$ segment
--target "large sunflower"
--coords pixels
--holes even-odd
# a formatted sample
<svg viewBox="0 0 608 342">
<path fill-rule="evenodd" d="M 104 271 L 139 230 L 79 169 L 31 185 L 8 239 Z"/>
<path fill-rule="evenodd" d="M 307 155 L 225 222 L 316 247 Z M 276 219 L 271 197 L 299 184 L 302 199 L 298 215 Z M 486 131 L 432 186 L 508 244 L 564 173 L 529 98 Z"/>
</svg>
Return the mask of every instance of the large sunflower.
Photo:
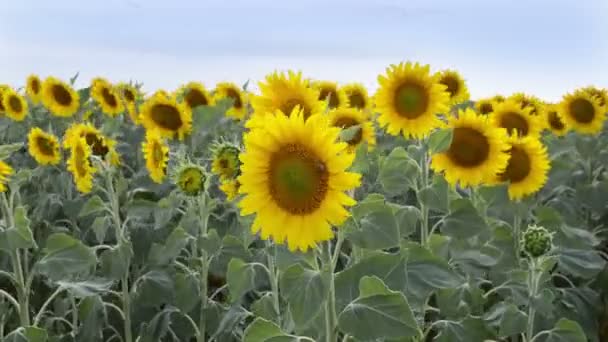
<svg viewBox="0 0 608 342">
<path fill-rule="evenodd" d="M 508 141 L 510 145 L 509 154 L 509 161 L 505 170 L 497 175 L 497 182 L 509 182 L 508 190 L 509 196 L 512 200 L 517 200 L 534 193 L 541 189 L 546 182 L 547 178 L 547 174 L 550 168 L 550 162 L 546 147 L 537 139 L 532 137 L 519 138 L 515 137 L 510 137 Z"/>
<path fill-rule="evenodd" d="M 33 127 L 28 134 L 28 149 L 30 154 L 36 161 L 38 163 L 42 165 L 57 165 L 61 160 L 61 156 L 58 139 L 55 135 L 48 133 L 37 127 Z"/>
<path fill-rule="evenodd" d="M 226 113 L 227 116 L 233 118 L 237 120 L 241 120 L 245 118 L 248 113 L 248 101 L 247 94 L 240 89 L 236 84 L 228 82 L 222 82 L 217 84 L 215 90 L 214 95 L 214 99 L 217 100 L 228 98 L 233 100 L 232 106 L 230 107 Z"/>
<path fill-rule="evenodd" d="M 8 180 L 8 177 L 13 174 L 14 171 L 13 171 L 12 167 L 3 161 L 0 160 L 0 192 L 5 192 L 7 189 L 6 185 Z"/>
<path fill-rule="evenodd" d="M 397 135 L 401 133 L 406 137 L 421 138 L 426 136 L 435 128 L 442 124 L 437 114 L 448 112 L 449 93 L 445 91 L 445 86 L 437 83 L 430 73 L 430 66 L 417 64 L 409 62 L 391 66 L 385 70 L 387 74 L 378 76 L 379 88 L 375 96 L 376 109 L 380 114 L 377 120 L 381 127 L 386 127 L 388 134 Z"/>
<path fill-rule="evenodd" d="M 295 109 L 288 117 L 279 111 L 266 117 L 266 125 L 253 127 L 244 137 L 245 149 L 240 158 L 242 162 L 239 193 L 245 195 L 240 204 L 242 215 L 257 214 L 251 228 L 254 233 L 260 232 L 263 239 L 271 238 L 277 243 L 287 243 L 290 250 L 307 250 L 318 242 L 333 238 L 332 225 L 340 226 L 350 214 L 344 207 L 354 205 L 355 201 L 344 192 L 360 185 L 360 175 L 346 171 L 354 159 L 354 154 L 345 153 L 346 143 L 337 142 L 340 129 L 328 126 L 325 117 L 318 115 L 312 116 L 305 120 L 305 112 Z"/>
<path fill-rule="evenodd" d="M 118 91 L 120 97 L 123 102 L 130 117 L 132 121 L 136 125 L 140 123 L 139 120 L 137 108 L 137 101 L 140 96 L 138 89 L 130 84 L 124 83 L 119 83 L 116 87 Z"/>
<path fill-rule="evenodd" d="M 303 78 L 301 72 L 288 71 L 287 74 L 275 72 L 266 76 L 265 82 L 259 82 L 259 86 L 261 93 L 259 96 L 254 96 L 251 100 L 254 112 L 254 116 L 263 116 L 267 114 L 274 114 L 277 109 L 286 115 L 290 114 L 297 105 L 303 110 L 306 119 L 312 115 L 323 113 L 326 107 L 326 101 L 319 101 L 319 92 L 316 88 L 309 87 L 309 82 Z"/>
<path fill-rule="evenodd" d="M 328 81 L 318 81 L 313 83 L 313 87 L 319 91 L 319 101 L 327 101 L 327 108 L 332 109 L 348 106 L 348 98 L 344 90 L 338 87 L 337 83 Z"/>
<path fill-rule="evenodd" d="M 587 87 L 582 89 L 587 92 L 590 95 L 597 100 L 599 105 L 603 107 L 607 105 L 608 103 L 608 90 L 599 88 L 592 86 Z"/>
<path fill-rule="evenodd" d="M 367 89 L 363 85 L 359 83 L 351 83 L 343 86 L 342 89 L 345 93 L 348 99 L 348 105 L 349 107 L 358 109 L 366 112 L 371 110 L 372 106 L 372 102 L 369 97 Z"/>
<path fill-rule="evenodd" d="M 140 120 L 143 126 L 148 130 L 157 129 L 162 136 L 173 138 L 177 136 L 181 141 L 191 131 L 192 123 L 192 110 L 186 103 L 178 103 L 174 97 L 166 97 L 160 94 L 155 94 L 144 103 L 141 109 L 140 116 Z"/>
<path fill-rule="evenodd" d="M 241 164 L 239 159 L 240 149 L 236 144 L 225 142 L 217 142 L 211 147 L 212 157 L 212 172 L 222 179 L 231 179 L 237 176 L 240 170 L 240 166 Z"/>
<path fill-rule="evenodd" d="M 91 149 L 92 154 L 104 160 L 109 160 L 112 165 L 120 165 L 120 159 L 115 147 L 116 141 L 103 135 L 100 130 L 95 127 L 90 123 L 75 123 L 68 128 L 64 134 L 63 144 L 64 148 L 70 148 L 74 144 L 73 140 L 77 140 L 81 138 L 84 138 L 87 144 Z"/>
<path fill-rule="evenodd" d="M 512 100 L 508 100 L 502 103 L 495 104 L 491 117 L 493 125 L 506 129 L 509 135 L 524 137 L 525 136 L 532 136 L 537 137 L 542 130 L 542 118 L 536 115 L 530 115 L 530 107 L 522 107 L 519 103 Z"/>
<path fill-rule="evenodd" d="M 601 106 L 596 98 L 593 97 L 583 90 L 577 90 L 573 93 L 564 95 L 562 102 L 560 104 L 560 108 L 559 112 L 563 115 L 563 119 L 566 125 L 580 133 L 587 134 L 597 134 L 602 130 L 603 124 L 606 118 L 606 108 Z"/>
<path fill-rule="evenodd" d="M 33 104 L 38 104 L 41 99 L 42 87 L 42 83 L 40 79 L 37 75 L 32 74 L 27 77 L 26 84 L 26 93 Z"/>
<path fill-rule="evenodd" d="M 155 130 L 148 130 L 146 133 L 146 139 L 142 144 L 142 149 L 150 177 L 155 183 L 162 183 L 166 175 L 166 170 L 169 157 L 169 147 L 163 139 L 161 135 Z"/>
<path fill-rule="evenodd" d="M 568 132 L 568 128 L 563 119 L 563 115 L 559 112 L 560 108 L 554 104 L 550 104 L 546 106 L 544 111 L 545 123 L 545 127 L 551 131 L 551 132 L 557 136 L 564 136 Z"/>
<path fill-rule="evenodd" d="M 116 116 L 124 112 L 124 108 L 123 103 L 121 100 L 119 91 L 112 84 L 106 80 L 102 78 L 97 78 L 92 82 L 91 89 L 91 97 L 98 103 L 101 108 L 102 112 L 110 116 Z"/>
<path fill-rule="evenodd" d="M 23 121 L 28 113 L 28 105 L 26 100 L 14 90 L 9 88 L 3 92 L 2 99 L 2 106 L 5 112 L 8 117 L 15 121 Z"/>
<path fill-rule="evenodd" d="M 458 116 L 449 116 L 448 123 L 453 130 L 453 139 L 447 151 L 432 156 L 431 168 L 437 172 L 443 172 L 447 181 L 453 185 L 460 184 L 460 186 L 474 186 L 493 181 L 496 175 L 506 168 L 509 157 L 507 153 L 509 146 L 507 142 L 507 135 L 504 129 L 493 126 L 488 123 L 488 117 L 475 113 L 472 109 L 459 110 Z"/>
<path fill-rule="evenodd" d="M 70 146 L 71 153 L 67 163 L 67 169 L 72 173 L 76 187 L 81 193 L 87 193 L 91 191 L 93 186 L 93 178 L 96 168 L 92 166 L 90 159 L 91 153 L 91 148 L 83 137 L 72 139 Z"/>
<path fill-rule="evenodd" d="M 446 86 L 446 90 L 450 96 L 450 104 L 453 105 L 459 104 L 469 100 L 470 97 L 469 92 L 464 79 L 457 71 L 451 70 L 444 70 L 436 73 L 437 82 Z"/>
<path fill-rule="evenodd" d="M 80 104 L 80 96 L 73 88 L 66 83 L 54 77 L 47 77 L 42 85 L 42 104 L 53 114 L 62 117 L 69 117 L 76 113 Z"/>
<path fill-rule="evenodd" d="M 485 99 L 480 99 L 476 101 L 474 106 L 476 111 L 480 114 L 484 115 L 488 115 L 492 113 L 494 109 L 495 104 L 499 103 L 490 98 L 483 98 Z"/>
<path fill-rule="evenodd" d="M 175 94 L 178 99 L 184 103 L 191 111 L 199 106 L 208 106 L 213 105 L 215 101 L 213 98 L 204 86 L 204 85 L 198 82 L 190 82 L 178 89 Z"/>
<path fill-rule="evenodd" d="M 369 120 L 367 115 L 361 111 L 353 108 L 338 108 L 330 111 L 328 117 L 330 126 L 346 129 L 350 128 L 354 126 L 358 126 L 357 130 L 349 140 L 344 140 L 349 146 L 348 151 L 353 152 L 362 143 L 367 143 L 369 149 L 372 149 L 376 144 L 376 140 L 373 123 Z"/>
</svg>

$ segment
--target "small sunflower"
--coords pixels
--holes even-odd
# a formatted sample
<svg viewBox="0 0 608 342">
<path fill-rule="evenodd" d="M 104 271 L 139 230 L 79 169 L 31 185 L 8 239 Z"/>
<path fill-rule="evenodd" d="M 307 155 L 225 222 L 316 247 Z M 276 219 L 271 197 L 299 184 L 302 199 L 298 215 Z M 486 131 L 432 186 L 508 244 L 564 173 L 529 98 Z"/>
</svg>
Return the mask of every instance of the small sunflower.
<svg viewBox="0 0 608 342">
<path fill-rule="evenodd" d="M 552 104 L 547 106 L 544 112 L 546 125 L 544 126 L 557 136 L 564 136 L 568 132 L 568 128 L 565 123 L 563 119 L 563 115 L 559 111 L 559 106 Z"/>
<path fill-rule="evenodd" d="M 100 130 L 95 127 L 90 123 L 75 123 L 68 128 L 64 134 L 63 145 L 65 149 L 70 148 L 74 144 L 72 140 L 77 140 L 81 138 L 84 138 L 87 144 L 91 149 L 92 154 L 103 160 L 108 160 L 111 164 L 116 166 L 120 164 L 120 159 L 115 147 L 116 141 L 103 135 Z"/>
<path fill-rule="evenodd" d="M 363 85 L 359 83 L 351 83 L 343 86 L 342 89 L 345 93 L 348 99 L 348 107 L 355 108 L 366 112 L 371 110 L 372 106 L 372 102 L 369 97 L 367 89 Z"/>
<path fill-rule="evenodd" d="M 142 144 L 142 149 L 150 177 L 153 181 L 160 184 L 166 176 L 166 171 L 169 158 L 169 147 L 163 139 L 161 135 L 155 130 L 150 130 L 146 132 L 146 139 Z"/>
<path fill-rule="evenodd" d="M 4 92 L 5 92 L 10 89 L 10 87 L 6 85 L 0 84 L 0 114 L 2 114 L 4 113 L 6 109 L 4 108 L 3 101 Z"/>
<path fill-rule="evenodd" d="M 98 103 L 101 108 L 102 112 L 108 115 L 113 117 L 118 115 L 124 112 L 124 107 L 120 97 L 120 93 L 118 91 L 111 83 L 106 80 L 101 78 L 97 78 L 92 82 L 91 89 L 91 97 Z"/>
<path fill-rule="evenodd" d="M 176 91 L 176 95 L 179 100 L 186 104 L 186 105 L 191 111 L 200 106 L 211 106 L 215 102 L 213 98 L 204 86 L 204 85 L 198 82 L 191 82 L 181 87 Z"/>
<path fill-rule="evenodd" d="M 344 90 L 338 87 L 337 83 L 328 81 L 318 81 L 313 83 L 313 87 L 319 91 L 318 101 L 327 101 L 327 109 L 333 109 L 348 106 L 348 98 Z"/>
<path fill-rule="evenodd" d="M 7 90 L 3 91 L 2 98 L 2 106 L 5 112 L 8 117 L 15 121 L 23 121 L 28 113 L 28 105 L 26 100 L 22 96 L 12 89 Z"/>
<path fill-rule="evenodd" d="M 239 191 L 240 185 L 240 184 L 237 179 L 228 179 L 226 180 L 222 180 L 220 185 L 219 187 L 226 196 L 227 200 L 230 201 L 234 200 L 237 196 Z"/>
<path fill-rule="evenodd" d="M 31 101 L 35 104 L 39 103 L 41 99 L 42 87 L 42 83 L 40 79 L 37 75 L 32 74 L 27 77 L 26 84 L 26 93 Z"/>
<path fill-rule="evenodd" d="M 497 103 L 501 102 L 497 102 L 490 98 L 485 98 L 487 99 L 480 99 L 476 101 L 474 106 L 476 111 L 480 114 L 484 115 L 488 115 L 490 114 L 494 111 L 494 107 Z"/>
<path fill-rule="evenodd" d="M 130 84 L 124 83 L 119 83 L 116 87 L 118 91 L 120 97 L 123 102 L 130 117 L 132 121 L 136 125 L 140 123 L 139 120 L 137 108 L 137 101 L 140 96 L 138 89 Z"/>
<path fill-rule="evenodd" d="M 450 105 L 454 105 L 462 103 L 469 100 L 470 96 L 464 79 L 457 71 L 451 70 L 444 70 L 436 73 L 437 82 L 445 86 L 446 86 L 446 90 L 450 96 Z"/>
<path fill-rule="evenodd" d="M 217 83 L 214 94 L 214 98 L 216 101 L 221 99 L 228 98 L 233 100 L 232 106 L 228 110 L 226 113 L 227 116 L 233 118 L 237 120 L 241 120 L 245 118 L 248 113 L 248 103 L 247 94 L 242 91 L 236 84 L 227 82 Z"/>
<path fill-rule="evenodd" d="M 240 164 L 239 156 L 241 151 L 239 147 L 235 144 L 227 142 L 215 142 L 211 148 L 212 156 L 212 172 L 222 179 L 231 179 L 237 176 L 239 172 Z"/>
<path fill-rule="evenodd" d="M 508 141 L 510 145 L 509 154 L 509 161 L 505 170 L 497 175 L 497 182 L 508 182 L 508 189 L 509 197 L 513 200 L 518 200 L 524 197 L 535 193 L 543 187 L 547 180 L 547 174 L 550 168 L 550 162 L 546 147 L 537 139 L 532 137 L 518 138 L 514 137 L 510 137 Z"/>
<path fill-rule="evenodd" d="M 607 89 L 603 89 L 591 86 L 582 89 L 597 100 L 599 105 L 605 108 L 608 103 L 608 91 Z"/>
<path fill-rule="evenodd" d="M 360 185 L 360 175 L 345 171 L 353 162 L 354 154 L 346 153 L 347 143 L 337 142 L 340 128 L 328 126 L 325 116 L 313 115 L 306 120 L 303 110 L 295 110 L 286 117 L 281 111 L 266 115 L 266 125 L 253 127 L 244 137 L 245 151 L 240 157 L 243 164 L 241 168 L 242 174 L 238 178 L 240 185 L 239 193 L 246 195 L 239 204 L 242 215 L 256 214 L 252 227 L 252 232 L 261 234 L 262 239 L 272 239 L 277 243 L 287 243 L 290 250 L 307 250 L 318 242 L 333 238 L 332 226 L 340 226 L 350 214 L 344 207 L 354 205 L 356 201 L 344 193 Z"/>
<path fill-rule="evenodd" d="M 73 88 L 66 83 L 54 77 L 47 77 L 42 85 L 42 104 L 53 114 L 62 117 L 69 117 L 76 113 L 80 104 L 80 96 Z"/>
<path fill-rule="evenodd" d="M 156 94 L 144 103 L 141 109 L 140 116 L 140 120 L 143 126 L 148 130 L 157 129 L 161 135 L 169 138 L 173 138 L 177 136 L 182 141 L 186 135 L 190 133 L 192 125 L 192 112 L 189 106 L 184 103 L 177 103 L 175 97 L 166 97 L 160 94 Z"/>
<path fill-rule="evenodd" d="M 7 189 L 6 184 L 7 186 L 8 177 L 14 173 L 13 168 L 9 165 L 3 161 L 0 160 L 0 192 L 5 192 Z"/>
<path fill-rule="evenodd" d="M 187 163 L 179 168 L 175 174 L 175 183 L 181 191 L 185 194 L 189 196 L 197 196 L 204 192 L 206 186 L 207 178 L 204 168 L 198 165 L 190 163 Z"/>
<path fill-rule="evenodd" d="M 487 116 L 480 115 L 469 109 L 459 111 L 457 116 L 450 116 L 447 123 L 453 130 L 453 139 L 447 151 L 432 156 L 431 168 L 436 172 L 443 172 L 447 181 L 453 185 L 459 184 L 464 187 L 469 186 L 474 186 L 493 181 L 496 175 L 505 170 L 509 157 L 507 153 L 509 146 L 507 142 L 507 135 L 505 130 L 491 125 Z"/>
<path fill-rule="evenodd" d="M 96 168 L 92 166 L 90 159 L 91 155 L 91 148 L 87 143 L 84 137 L 81 137 L 76 139 L 72 139 L 70 143 L 70 150 L 71 152 L 67 162 L 67 169 L 72 173 L 77 190 L 83 193 L 87 193 L 91 191 L 93 186 L 93 177 L 96 171 L 97 172 Z"/>
<path fill-rule="evenodd" d="M 368 118 L 366 114 L 359 110 L 352 108 L 339 108 L 330 111 L 328 119 L 330 126 L 346 129 L 350 128 L 354 126 L 358 126 L 357 131 L 351 139 L 343 142 L 346 142 L 349 146 L 347 151 L 354 152 L 361 143 L 367 143 L 369 149 L 372 149 L 376 144 L 376 140 L 373 123 Z"/>
<path fill-rule="evenodd" d="M 61 160 L 61 156 L 59 143 L 58 139 L 55 135 L 48 133 L 37 127 L 33 127 L 28 134 L 28 150 L 30 155 L 35 159 L 38 164 L 45 165 L 57 165 Z"/>
<path fill-rule="evenodd" d="M 534 96 L 528 95 L 524 93 L 516 93 L 511 95 L 509 99 L 514 101 L 520 104 L 521 108 L 524 109 L 529 108 L 530 115 L 537 116 L 543 116 L 543 104 L 541 100 Z"/>
<path fill-rule="evenodd" d="M 538 137 L 543 128 L 541 116 L 530 115 L 530 107 L 523 107 L 518 103 L 512 100 L 509 100 L 495 105 L 491 117 L 493 125 L 506 129 L 508 134 L 521 137 L 530 136 Z"/>
<path fill-rule="evenodd" d="M 386 127 L 387 132 L 392 135 L 397 135 L 401 133 L 407 138 L 422 138 L 426 136 L 434 129 L 443 125 L 437 114 L 448 112 L 449 93 L 444 90 L 445 86 L 437 83 L 430 73 L 430 66 L 417 64 L 409 62 L 391 66 L 386 69 L 387 76 L 378 75 L 379 88 L 375 96 L 376 108 L 379 113 L 378 122 L 381 127 Z"/>
<path fill-rule="evenodd" d="M 316 114 L 324 113 L 326 106 L 326 101 L 319 101 L 319 92 L 316 88 L 309 87 L 309 81 L 304 80 L 301 72 L 288 71 L 287 74 L 275 72 L 266 76 L 265 82 L 259 82 L 259 86 L 261 95 L 252 97 L 251 101 L 255 116 L 273 115 L 278 109 L 286 115 L 289 115 L 293 110 L 298 105 L 303 112 L 306 118 Z"/>
<path fill-rule="evenodd" d="M 601 106 L 597 100 L 583 90 L 576 90 L 574 93 L 565 95 L 561 103 L 559 112 L 562 114 L 564 122 L 567 126 L 580 133 L 587 134 L 597 134 L 602 130 L 603 124 L 606 118 L 606 108 Z"/>
</svg>

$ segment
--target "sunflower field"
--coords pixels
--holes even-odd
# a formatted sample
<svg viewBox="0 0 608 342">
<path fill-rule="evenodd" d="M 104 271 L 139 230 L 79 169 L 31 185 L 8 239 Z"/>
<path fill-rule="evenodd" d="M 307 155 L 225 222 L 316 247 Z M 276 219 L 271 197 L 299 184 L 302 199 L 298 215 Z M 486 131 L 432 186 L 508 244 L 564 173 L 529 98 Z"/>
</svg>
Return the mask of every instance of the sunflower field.
<svg viewBox="0 0 608 342">
<path fill-rule="evenodd" d="M 372 341 L 405 342 L 442 341 L 579 342 L 608 340 L 608 91 L 592 85 L 573 90 L 556 103 L 548 103 L 530 94 L 518 93 L 471 100 L 464 78 L 456 70 L 433 70 L 427 65 L 407 61 L 385 68 L 372 95 L 361 85 L 307 79 L 300 71 L 271 72 L 252 90 L 251 84 L 220 83 L 209 89 L 199 82 L 190 82 L 175 90 L 144 93 L 140 83 L 115 83 L 95 77 L 85 89 L 75 89 L 77 75 L 70 79 L 30 75 L 23 85 L 0 85 L 0 342 L 83 341 L 143 342 L 156 341 L 335 342 Z"/>
</svg>

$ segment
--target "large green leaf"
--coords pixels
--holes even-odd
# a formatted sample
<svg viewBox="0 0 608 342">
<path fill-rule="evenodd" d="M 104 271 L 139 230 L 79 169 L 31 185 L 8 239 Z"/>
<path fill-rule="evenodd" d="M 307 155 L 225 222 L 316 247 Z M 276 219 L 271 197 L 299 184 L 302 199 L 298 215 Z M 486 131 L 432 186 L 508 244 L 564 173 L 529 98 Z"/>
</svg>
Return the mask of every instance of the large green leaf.
<svg viewBox="0 0 608 342">
<path fill-rule="evenodd" d="M 521 311 L 516 305 L 502 302 L 493 307 L 485 314 L 484 319 L 490 323 L 491 325 L 499 328 L 499 335 L 504 337 L 518 334 L 524 332 L 527 326 L 527 314 Z"/>
<path fill-rule="evenodd" d="M 127 267 L 133 257 L 133 252 L 131 244 L 121 242 L 119 245 L 115 246 L 110 249 L 103 252 L 100 257 L 102 274 L 107 278 L 117 280 L 121 279 L 127 270 Z"/>
<path fill-rule="evenodd" d="M 417 180 L 421 172 L 420 166 L 416 162 L 414 159 L 410 158 L 405 149 L 401 147 L 397 147 L 384 159 L 381 165 L 378 179 L 385 192 L 392 195 L 397 195 L 405 193 L 410 188 L 415 188 L 417 184 Z"/>
<path fill-rule="evenodd" d="M 0 250 L 4 250 L 10 252 L 18 249 L 37 248 L 37 245 L 34 239 L 30 226 L 30 220 L 28 219 L 26 209 L 20 206 L 15 209 L 14 216 L 14 226 L 0 232 Z"/>
<path fill-rule="evenodd" d="M 76 337 L 76 341 L 101 341 L 103 338 L 103 330 L 107 325 L 107 315 L 104 304 L 100 296 L 97 295 L 84 298 L 79 302 L 78 309 L 78 313 L 79 319 L 82 325 Z"/>
<path fill-rule="evenodd" d="M 74 297 L 79 298 L 84 298 L 97 295 L 102 295 L 109 291 L 113 284 L 113 281 L 104 279 L 93 279 L 89 280 L 76 282 L 72 281 L 58 281 L 57 284 L 71 293 Z"/>
<path fill-rule="evenodd" d="M 142 342 L 152 342 L 161 341 L 166 336 L 169 331 L 169 328 L 171 324 L 171 315 L 179 310 L 175 308 L 171 307 L 167 307 L 155 315 L 151 321 L 142 325 L 139 341 Z"/>
<path fill-rule="evenodd" d="M 410 235 L 416 231 L 417 224 L 421 220 L 422 216 L 421 212 L 418 208 L 414 206 L 404 205 L 389 203 L 389 205 L 392 209 L 398 226 L 401 237 L 406 237 Z"/>
<path fill-rule="evenodd" d="M 38 269 L 41 273 L 54 280 L 62 280 L 71 279 L 77 276 L 83 276 L 92 272 L 96 265 L 97 261 L 96 255 L 92 249 L 86 246 L 80 241 L 64 233 L 56 233 L 49 236 L 46 242 L 46 246 L 44 250 L 44 256 L 38 263 Z"/>
<path fill-rule="evenodd" d="M 464 279 L 454 270 L 450 266 L 446 261 L 439 257 L 434 255 L 428 250 L 415 243 L 409 243 L 404 245 L 404 250 L 407 254 L 406 270 L 407 272 L 407 290 L 419 298 L 425 298 L 433 291 L 438 289 L 453 288 L 459 287 L 464 283 Z"/>
<path fill-rule="evenodd" d="M 347 239 L 357 246 L 369 249 L 384 249 L 398 246 L 400 238 L 399 228 L 392 208 L 383 202 L 382 204 L 376 204 L 372 210 L 367 210 L 360 218 L 354 217 L 353 219 L 358 220 L 358 224 L 354 224 L 355 228 L 347 230 Z"/>
<path fill-rule="evenodd" d="M 48 339 L 48 335 L 47 331 L 38 327 L 30 326 L 28 327 L 21 327 L 12 332 L 5 336 L 4 341 L 9 342 L 46 342 Z"/>
<path fill-rule="evenodd" d="M 153 243 L 150 249 L 148 261 L 153 265 L 166 265 L 173 261 L 187 244 L 190 239 L 190 237 L 183 228 L 177 226 L 172 232 L 165 241 L 163 245 L 155 243 Z"/>
<path fill-rule="evenodd" d="M 460 199 L 456 199 L 450 202 L 450 209 L 448 215 L 443 220 L 442 232 L 449 236 L 460 238 L 469 238 L 478 234 L 487 227 L 485 220 L 477 211 L 469 199 L 462 198 Z"/>
<path fill-rule="evenodd" d="M 449 149 L 451 143 L 453 138 L 453 129 L 449 128 L 440 129 L 436 130 L 429 136 L 428 141 L 429 153 L 433 154 L 440 153 L 444 152 Z"/>
<path fill-rule="evenodd" d="M 188 313 L 193 310 L 200 301 L 198 299 L 200 295 L 199 286 L 199 282 L 194 273 L 178 273 L 175 277 L 175 292 L 176 296 L 175 301 L 175 306 L 179 308 L 181 312 Z"/>
<path fill-rule="evenodd" d="M 590 279 L 599 273 L 605 266 L 606 262 L 599 254 L 596 250 L 590 249 L 585 250 L 577 249 L 571 249 L 561 248 L 558 253 L 559 257 L 559 268 L 569 274 L 586 279 Z"/>
<path fill-rule="evenodd" d="M 272 322 L 258 317 L 248 326 L 244 333 L 243 342 L 313 342 L 313 340 L 306 337 L 289 335 L 280 330 L 282 329 Z"/>
<path fill-rule="evenodd" d="M 439 175 L 433 175 L 432 183 L 422 188 L 417 195 L 420 202 L 430 209 L 443 213 L 447 213 L 450 199 L 455 196 L 453 190 L 450 189 L 449 185 L 446 181 L 445 178 Z"/>
<path fill-rule="evenodd" d="M 137 285 L 134 291 L 139 305 L 150 308 L 169 303 L 173 303 L 175 300 L 175 284 L 174 275 L 169 273 L 169 270 L 161 269 L 154 269 L 142 275 L 136 282 Z"/>
<path fill-rule="evenodd" d="M 79 213 L 79 216 L 82 217 L 97 213 L 105 210 L 109 210 L 107 204 L 98 195 L 94 195 L 88 199 L 82 207 Z"/>
<path fill-rule="evenodd" d="M 568 319 L 562 318 L 556 324 L 554 328 L 549 331 L 547 337 L 543 342 L 584 342 L 589 341 L 585 335 L 583 330 L 578 323 Z"/>
<path fill-rule="evenodd" d="M 280 284 L 280 288 L 289 305 L 289 309 L 293 319 L 297 326 L 304 327 L 315 318 L 315 316 L 321 311 L 327 295 L 328 285 L 321 272 L 303 267 L 298 263 L 289 268 L 281 274 Z"/>
<path fill-rule="evenodd" d="M 233 301 L 238 301 L 247 292 L 254 289 L 256 285 L 255 281 L 256 273 L 255 264 L 247 263 L 242 260 L 234 257 L 228 264 L 227 277 L 227 284 Z"/>
</svg>

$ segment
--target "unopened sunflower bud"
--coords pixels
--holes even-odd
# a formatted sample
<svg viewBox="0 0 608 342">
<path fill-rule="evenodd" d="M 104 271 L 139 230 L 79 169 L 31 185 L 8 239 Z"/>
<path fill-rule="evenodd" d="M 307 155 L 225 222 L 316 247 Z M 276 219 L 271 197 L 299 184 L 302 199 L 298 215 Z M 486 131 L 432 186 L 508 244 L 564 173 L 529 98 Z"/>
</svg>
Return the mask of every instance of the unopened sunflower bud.
<svg viewBox="0 0 608 342">
<path fill-rule="evenodd" d="M 205 189 L 205 185 L 207 178 L 205 171 L 202 167 L 194 164 L 186 164 L 178 169 L 175 175 L 175 183 L 183 193 L 189 196 L 196 196 L 202 193 Z"/>
<path fill-rule="evenodd" d="M 212 164 L 212 172 L 219 176 L 223 180 L 233 179 L 238 175 L 240 166 L 239 153 L 240 155 L 240 148 L 235 144 L 227 142 L 216 142 L 212 148 L 212 153 L 213 157 Z"/>
<path fill-rule="evenodd" d="M 523 233 L 522 240 L 522 248 L 525 253 L 532 257 L 539 257 L 549 252 L 551 248 L 552 244 L 552 235 L 545 227 L 532 225 Z"/>
</svg>

